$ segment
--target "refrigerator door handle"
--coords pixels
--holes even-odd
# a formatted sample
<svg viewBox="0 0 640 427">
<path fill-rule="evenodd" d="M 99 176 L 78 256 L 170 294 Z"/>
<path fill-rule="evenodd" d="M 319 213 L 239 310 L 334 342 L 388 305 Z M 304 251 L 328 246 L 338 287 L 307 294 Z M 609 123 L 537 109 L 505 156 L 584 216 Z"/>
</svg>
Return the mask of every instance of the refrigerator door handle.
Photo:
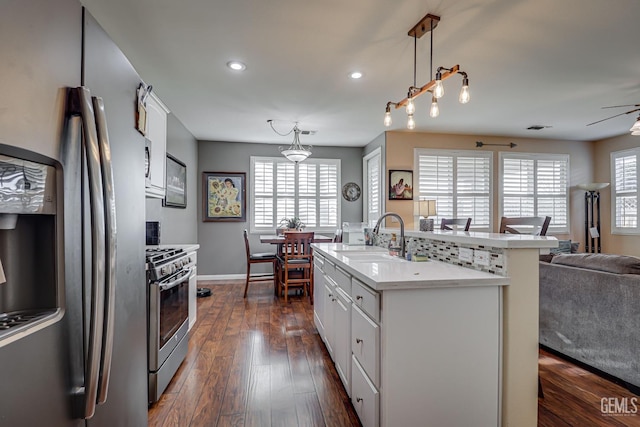
<svg viewBox="0 0 640 427">
<path fill-rule="evenodd" d="M 98 387 L 97 404 L 106 403 L 109 382 L 113 348 L 115 317 L 116 260 L 116 211 L 112 162 L 104 104 L 102 98 L 92 97 L 96 121 L 98 142 L 100 150 L 104 204 L 104 215 L 106 231 L 106 250 L 105 258 L 107 270 L 105 280 L 104 330 L 102 341 L 102 354 Z"/>
<path fill-rule="evenodd" d="M 95 413 L 101 353 L 104 316 L 105 250 L 105 228 L 103 194 L 100 166 L 100 157 L 94 112 L 92 107 L 90 91 L 84 87 L 70 88 L 71 115 L 81 115 L 88 174 L 90 207 L 92 252 L 91 267 L 91 294 L 88 349 L 85 367 L 84 386 L 75 390 L 76 395 L 84 400 L 81 418 L 90 419 Z"/>
</svg>

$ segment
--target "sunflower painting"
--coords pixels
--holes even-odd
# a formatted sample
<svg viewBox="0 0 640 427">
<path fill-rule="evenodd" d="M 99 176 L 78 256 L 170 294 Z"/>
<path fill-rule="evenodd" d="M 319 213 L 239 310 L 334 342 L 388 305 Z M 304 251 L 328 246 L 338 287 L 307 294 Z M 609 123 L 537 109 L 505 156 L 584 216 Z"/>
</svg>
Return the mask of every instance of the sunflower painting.
<svg viewBox="0 0 640 427">
<path fill-rule="evenodd" d="M 204 204 L 203 221 L 237 221 L 241 222 L 246 221 L 245 186 L 245 173 L 227 173 L 203 172 L 203 200 Z"/>
</svg>

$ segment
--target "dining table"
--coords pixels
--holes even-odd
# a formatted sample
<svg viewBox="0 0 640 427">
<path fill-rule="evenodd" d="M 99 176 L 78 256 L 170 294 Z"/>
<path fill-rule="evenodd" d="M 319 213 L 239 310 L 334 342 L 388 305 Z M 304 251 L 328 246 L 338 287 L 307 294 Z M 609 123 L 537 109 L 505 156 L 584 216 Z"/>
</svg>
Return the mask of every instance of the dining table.
<svg viewBox="0 0 640 427">
<path fill-rule="evenodd" d="M 267 244 L 275 244 L 279 245 L 283 244 L 285 239 L 283 235 L 260 235 L 260 242 Z M 316 234 L 315 233 L 313 241 L 315 243 L 329 243 L 333 241 L 333 236 L 327 236 Z"/>
</svg>

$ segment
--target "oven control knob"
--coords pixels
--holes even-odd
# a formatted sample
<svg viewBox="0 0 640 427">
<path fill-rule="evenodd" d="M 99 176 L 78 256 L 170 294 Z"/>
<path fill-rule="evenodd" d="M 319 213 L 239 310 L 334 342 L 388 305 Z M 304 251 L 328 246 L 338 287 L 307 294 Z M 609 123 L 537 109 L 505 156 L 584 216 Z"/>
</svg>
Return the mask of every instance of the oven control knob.
<svg viewBox="0 0 640 427">
<path fill-rule="evenodd" d="M 161 276 L 165 276 L 167 273 L 167 267 L 165 266 L 166 267 L 161 267 L 160 272 Z"/>
</svg>

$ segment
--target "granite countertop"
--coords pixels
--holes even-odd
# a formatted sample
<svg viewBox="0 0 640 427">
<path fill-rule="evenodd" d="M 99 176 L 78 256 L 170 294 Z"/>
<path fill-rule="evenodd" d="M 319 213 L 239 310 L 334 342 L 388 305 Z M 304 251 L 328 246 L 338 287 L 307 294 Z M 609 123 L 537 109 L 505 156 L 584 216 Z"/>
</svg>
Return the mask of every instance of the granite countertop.
<svg viewBox="0 0 640 427">
<path fill-rule="evenodd" d="M 434 260 L 423 262 L 412 262 L 396 257 L 390 257 L 386 249 L 374 246 L 354 246 L 338 243 L 314 243 L 312 245 L 318 253 L 376 291 L 407 289 L 482 286 L 500 286 L 509 284 L 509 278 L 458 266 Z"/>
</svg>

